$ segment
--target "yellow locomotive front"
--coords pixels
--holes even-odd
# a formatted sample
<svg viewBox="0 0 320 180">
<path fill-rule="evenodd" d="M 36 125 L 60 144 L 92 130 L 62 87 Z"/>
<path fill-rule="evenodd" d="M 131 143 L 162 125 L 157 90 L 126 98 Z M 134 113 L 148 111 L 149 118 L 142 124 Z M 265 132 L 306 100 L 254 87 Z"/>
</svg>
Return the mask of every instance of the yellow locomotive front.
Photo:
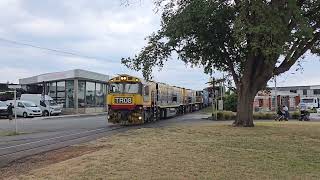
<svg viewBox="0 0 320 180">
<path fill-rule="evenodd" d="M 144 122 L 143 112 L 144 112 L 143 108 L 142 83 L 140 79 L 132 76 L 126 75 L 120 75 L 111 79 L 110 79 L 108 83 L 109 87 L 109 92 L 107 97 L 108 111 L 108 121 L 115 124 L 129 125 L 130 124 L 143 124 Z"/>
</svg>

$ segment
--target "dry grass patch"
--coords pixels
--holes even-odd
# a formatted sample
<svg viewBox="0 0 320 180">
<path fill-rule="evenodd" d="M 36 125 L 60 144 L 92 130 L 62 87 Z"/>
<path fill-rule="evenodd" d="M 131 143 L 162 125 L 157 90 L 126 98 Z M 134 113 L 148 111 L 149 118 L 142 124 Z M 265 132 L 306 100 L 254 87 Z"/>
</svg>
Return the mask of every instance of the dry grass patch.
<svg viewBox="0 0 320 180">
<path fill-rule="evenodd" d="M 39 154 L 21 159 L 15 161 L 11 163 L 7 166 L 2 168 L 0 168 L 0 180 L 9 178 L 10 177 L 14 175 L 16 176 L 30 172 L 31 170 L 45 167 L 51 164 L 57 163 L 80 156 L 97 151 L 103 148 L 108 148 L 104 146 L 97 146 L 89 144 L 85 144 L 83 145 L 79 145 L 71 146 L 64 148 Z"/>
<path fill-rule="evenodd" d="M 256 128 L 234 128 L 226 124 L 207 124 L 177 125 L 173 127 L 161 128 L 144 128 L 98 140 L 97 144 L 110 147 L 89 154 L 33 171 L 24 176 L 20 176 L 19 179 L 320 179 L 320 123 L 288 122 L 261 122 L 256 124 Z"/>
</svg>

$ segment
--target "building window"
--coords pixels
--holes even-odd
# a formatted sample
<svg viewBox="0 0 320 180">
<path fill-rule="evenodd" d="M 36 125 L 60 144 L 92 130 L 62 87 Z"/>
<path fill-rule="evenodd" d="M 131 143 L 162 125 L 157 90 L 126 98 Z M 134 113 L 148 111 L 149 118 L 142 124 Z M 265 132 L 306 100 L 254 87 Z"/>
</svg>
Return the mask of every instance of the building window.
<svg viewBox="0 0 320 180">
<path fill-rule="evenodd" d="M 57 93 L 56 100 L 58 104 L 63 104 L 63 106 L 64 108 L 66 104 L 65 103 L 66 95 L 65 91 L 66 93 L 65 81 L 61 81 L 57 82 Z"/>
<path fill-rule="evenodd" d="M 259 103 L 259 107 L 263 107 L 263 99 L 259 99 L 258 101 Z"/>
<path fill-rule="evenodd" d="M 85 93 L 86 99 L 86 107 L 94 107 L 96 106 L 95 99 L 95 83 L 93 82 L 86 82 L 86 95 Z"/>
<path fill-rule="evenodd" d="M 314 89 L 314 95 L 319 95 L 320 93 L 320 89 Z"/>
<path fill-rule="evenodd" d="M 65 105 L 66 103 L 65 107 L 68 108 L 74 108 L 74 81 L 72 80 L 68 80 L 70 81 L 66 81 L 66 101 Z"/>
<path fill-rule="evenodd" d="M 86 84 L 85 81 L 79 81 L 78 84 L 78 107 L 80 108 L 84 108 L 85 106 L 85 91 L 86 87 L 85 89 Z"/>
<path fill-rule="evenodd" d="M 49 95 L 50 89 L 49 91 L 50 85 L 50 83 L 45 83 L 45 86 L 44 91 L 45 95 Z"/>
<path fill-rule="evenodd" d="M 290 90 L 291 93 L 297 93 L 297 90 Z"/>
<path fill-rule="evenodd" d="M 303 89 L 303 95 L 307 95 L 307 90 L 305 89 Z"/>
<path fill-rule="evenodd" d="M 99 107 L 104 107 L 105 103 L 105 97 L 106 91 L 105 87 L 106 88 L 105 84 L 96 83 L 96 106 Z"/>
<path fill-rule="evenodd" d="M 53 82 L 49 83 L 49 88 L 48 86 L 49 92 L 49 96 L 52 98 L 56 101 L 56 96 L 57 98 L 56 93 L 56 89 L 57 87 L 56 82 Z"/>
</svg>

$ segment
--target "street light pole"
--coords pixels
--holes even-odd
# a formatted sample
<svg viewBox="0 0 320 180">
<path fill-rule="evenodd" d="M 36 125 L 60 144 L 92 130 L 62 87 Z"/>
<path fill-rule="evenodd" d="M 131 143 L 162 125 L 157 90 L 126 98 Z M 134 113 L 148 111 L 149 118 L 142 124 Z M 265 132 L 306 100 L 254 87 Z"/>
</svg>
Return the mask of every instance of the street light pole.
<svg viewBox="0 0 320 180">
<path fill-rule="evenodd" d="M 17 89 L 21 88 L 21 85 L 8 85 L 9 90 L 10 89 L 14 89 L 14 109 L 15 113 L 14 111 L 15 115 L 15 132 L 18 133 L 18 129 L 17 116 Z"/>
</svg>

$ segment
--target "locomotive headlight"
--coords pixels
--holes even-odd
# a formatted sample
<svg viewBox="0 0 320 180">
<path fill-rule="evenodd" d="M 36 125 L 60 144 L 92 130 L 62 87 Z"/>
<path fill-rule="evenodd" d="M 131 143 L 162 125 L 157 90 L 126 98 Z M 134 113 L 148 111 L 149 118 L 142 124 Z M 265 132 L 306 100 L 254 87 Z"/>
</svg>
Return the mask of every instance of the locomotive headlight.
<svg viewBox="0 0 320 180">
<path fill-rule="evenodd" d="M 140 116 L 137 118 L 140 120 L 142 120 L 142 117 Z"/>
<path fill-rule="evenodd" d="M 137 82 L 140 80 L 138 79 L 134 80 Z"/>
</svg>

